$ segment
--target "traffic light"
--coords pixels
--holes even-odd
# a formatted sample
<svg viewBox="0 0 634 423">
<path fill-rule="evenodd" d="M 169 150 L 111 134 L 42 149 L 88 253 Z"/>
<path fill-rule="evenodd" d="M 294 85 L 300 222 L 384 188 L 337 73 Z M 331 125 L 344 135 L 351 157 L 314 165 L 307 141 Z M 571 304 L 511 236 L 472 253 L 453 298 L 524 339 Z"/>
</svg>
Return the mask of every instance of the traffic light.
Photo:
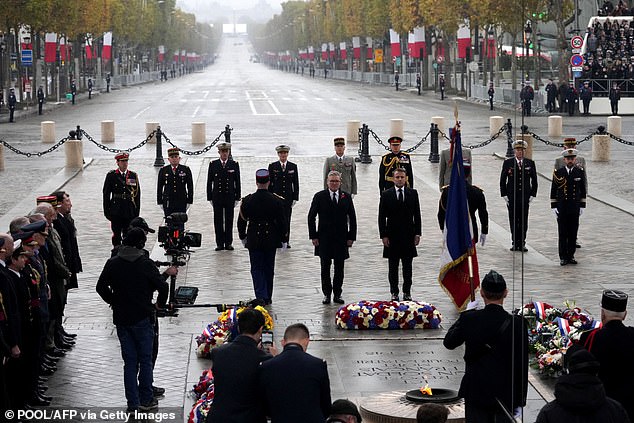
<svg viewBox="0 0 634 423">
<path fill-rule="evenodd" d="M 533 12 L 532 15 L 533 20 L 543 20 L 546 15 L 546 13 L 542 11 L 543 12 Z"/>
</svg>

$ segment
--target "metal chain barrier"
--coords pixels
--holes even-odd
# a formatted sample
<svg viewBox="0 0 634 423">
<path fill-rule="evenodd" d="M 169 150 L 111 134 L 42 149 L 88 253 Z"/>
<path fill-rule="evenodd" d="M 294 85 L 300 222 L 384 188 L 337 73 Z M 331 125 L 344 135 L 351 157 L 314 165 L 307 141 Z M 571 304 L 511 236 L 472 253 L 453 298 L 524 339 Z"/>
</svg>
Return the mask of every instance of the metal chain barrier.
<svg viewBox="0 0 634 423">
<path fill-rule="evenodd" d="M 522 133 L 530 135 L 537 140 L 547 145 L 561 148 L 565 147 L 563 143 L 555 143 L 545 139 L 541 137 L 533 132 L 526 129 Z M 580 140 L 577 140 L 576 144 L 580 144 L 589 140 L 595 135 L 608 135 L 612 136 L 612 134 L 605 132 L 603 127 L 599 127 L 599 129 L 593 133 L 590 134 Z M 623 140 L 627 145 L 628 141 Z M 629 143 L 629 145 L 634 145 L 634 143 Z"/>
<path fill-rule="evenodd" d="M 54 151 L 62 145 L 68 140 L 73 139 L 70 137 L 65 137 L 52 146 L 46 150 L 39 152 L 24 152 L 13 146 L 4 140 L 0 139 L 0 144 L 4 145 L 8 149 L 19 155 L 23 155 L 30 158 L 30 157 L 35 156 L 40 157 L 46 154 L 50 153 Z"/>
<path fill-rule="evenodd" d="M 404 152 L 409 153 L 413 152 L 414 151 L 422 145 L 427 139 L 431 132 L 432 131 L 428 131 L 428 133 L 419 141 L 413 146 L 408 149 L 404 150 Z M 369 129 L 369 133 L 372 134 L 372 135 L 379 145 L 383 146 L 388 152 L 390 150 L 390 146 L 385 144 L 373 130 Z"/>
<path fill-rule="evenodd" d="M 598 135 L 607 135 L 612 139 L 626 145 L 633 146 L 634 146 L 634 142 L 628 141 L 614 135 L 608 132 L 603 132 L 601 133 L 597 132 Z"/>
<path fill-rule="evenodd" d="M 80 131 L 83 136 L 86 136 L 87 139 L 101 149 L 113 153 L 130 152 L 139 148 L 143 146 L 148 143 L 151 138 L 156 134 L 156 130 L 154 130 L 147 136 L 145 140 L 141 141 L 138 145 L 127 149 L 121 149 L 111 148 L 104 145 L 94 140 L 85 130 L 81 129 Z"/>
<path fill-rule="evenodd" d="M 506 123 L 501 126 L 501 127 L 498 132 L 489 138 L 489 139 L 477 144 L 473 145 L 462 145 L 463 148 L 471 149 L 475 149 L 483 147 L 489 144 L 495 140 L 500 137 L 501 134 L 507 130 L 507 125 Z M 439 129 L 439 134 L 448 141 L 451 142 L 451 139 L 444 133 L 440 130 Z"/>
<path fill-rule="evenodd" d="M 224 130 L 211 142 L 212 143 L 201 150 L 194 151 L 190 151 L 182 149 L 173 143 L 162 130 L 161 133 L 166 142 L 170 144 L 173 147 L 179 148 L 180 152 L 186 155 L 191 155 L 189 156 L 204 154 L 216 145 L 222 136 L 225 134 L 226 130 Z"/>
</svg>

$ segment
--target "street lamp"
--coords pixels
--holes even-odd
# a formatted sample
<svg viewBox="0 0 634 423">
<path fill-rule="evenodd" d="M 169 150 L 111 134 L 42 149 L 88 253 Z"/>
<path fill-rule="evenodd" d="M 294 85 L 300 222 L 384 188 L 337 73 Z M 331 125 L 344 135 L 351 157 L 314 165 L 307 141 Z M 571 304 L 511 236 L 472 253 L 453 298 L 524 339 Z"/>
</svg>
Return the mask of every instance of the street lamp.
<svg viewBox="0 0 634 423">
<path fill-rule="evenodd" d="M 531 23 L 528 19 L 524 28 L 525 50 L 525 51 L 523 63 L 524 65 L 527 63 L 527 59 L 530 53 L 529 52 L 529 47 L 531 43 L 532 31 Z M 526 69 L 527 73 L 528 75 L 528 69 Z M 524 79 L 525 75 L 523 75 Z M 528 79 L 527 76 L 526 79 Z"/>
</svg>

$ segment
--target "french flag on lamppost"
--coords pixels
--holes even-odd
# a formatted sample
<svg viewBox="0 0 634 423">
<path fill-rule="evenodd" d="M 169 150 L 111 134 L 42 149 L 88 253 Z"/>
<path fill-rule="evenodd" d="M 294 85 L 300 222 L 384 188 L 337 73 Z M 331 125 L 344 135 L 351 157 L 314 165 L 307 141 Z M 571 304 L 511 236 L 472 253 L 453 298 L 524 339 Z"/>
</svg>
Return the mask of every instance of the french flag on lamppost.
<svg viewBox="0 0 634 423">
<path fill-rule="evenodd" d="M 423 57 L 426 56 L 426 51 L 425 32 L 424 27 L 416 27 L 413 31 L 408 34 L 408 49 L 409 47 L 411 57 L 417 58 L 421 58 L 421 49 L 422 51 Z"/>
<path fill-rule="evenodd" d="M 340 52 L 340 56 L 342 60 L 346 60 L 347 58 L 347 49 L 346 42 L 340 42 L 339 46 Z"/>
<path fill-rule="evenodd" d="M 313 46 L 309 46 L 308 49 L 308 56 L 309 60 L 313 61 L 315 57 L 314 51 L 314 47 Z"/>
<path fill-rule="evenodd" d="M 401 56 L 400 40 L 400 36 L 397 32 L 392 29 L 389 30 L 390 34 L 391 52 L 391 56 L 396 57 Z"/>
<path fill-rule="evenodd" d="M 60 44 L 60 58 L 62 62 L 66 61 L 68 57 L 68 52 L 66 44 L 66 37 L 60 37 L 59 46 Z"/>
<path fill-rule="evenodd" d="M 361 56 L 360 55 L 361 48 L 360 47 L 360 37 L 354 37 L 352 38 L 353 50 L 353 58 L 356 59 L 360 59 Z"/>
<path fill-rule="evenodd" d="M 366 59 L 373 59 L 373 42 L 372 37 L 366 37 L 367 50 L 366 55 Z"/>
<path fill-rule="evenodd" d="M 328 57 L 328 53 L 327 49 L 328 47 L 327 43 L 322 43 L 321 50 L 321 59 L 324 61 L 326 61 Z"/>
<path fill-rule="evenodd" d="M 186 61 L 186 55 L 187 53 L 185 49 L 182 49 L 181 52 L 180 61 L 181 63 L 185 63 Z"/>
<path fill-rule="evenodd" d="M 457 32 L 458 50 L 458 58 L 467 58 L 467 51 L 470 51 L 471 47 L 471 40 L 470 29 L 468 25 L 464 24 L 460 24 L 459 28 Z"/>
<path fill-rule="evenodd" d="M 85 39 L 85 49 L 86 59 L 90 61 L 93 57 L 93 52 L 92 43 L 93 43 L 91 34 L 86 34 Z"/>
<path fill-rule="evenodd" d="M 335 49 L 335 43 L 333 42 L 329 42 L 329 48 L 330 58 L 333 59 L 334 59 L 336 54 Z"/>
<path fill-rule="evenodd" d="M 451 153 L 452 166 L 450 183 L 448 191 L 445 220 L 443 235 L 444 239 L 443 248 L 440 259 L 441 265 L 438 280 L 440 284 L 450 297 L 455 306 L 460 310 L 464 307 L 471 297 L 471 286 L 469 278 L 470 268 L 468 257 L 472 255 L 473 287 L 474 291 L 480 284 L 479 279 L 477 259 L 473 238 L 467 198 L 466 183 L 464 173 L 460 132 L 458 124 L 450 130 L 453 147 Z"/>
<path fill-rule="evenodd" d="M 159 45 L 158 48 L 158 60 L 161 64 L 164 60 L 165 56 L 165 49 L 164 45 Z"/>
<path fill-rule="evenodd" d="M 102 60 L 110 60 L 112 56 L 112 32 L 104 32 L 103 39 Z"/>
<path fill-rule="evenodd" d="M 56 61 L 57 41 L 57 33 L 45 33 L 45 63 L 53 63 Z"/>
</svg>

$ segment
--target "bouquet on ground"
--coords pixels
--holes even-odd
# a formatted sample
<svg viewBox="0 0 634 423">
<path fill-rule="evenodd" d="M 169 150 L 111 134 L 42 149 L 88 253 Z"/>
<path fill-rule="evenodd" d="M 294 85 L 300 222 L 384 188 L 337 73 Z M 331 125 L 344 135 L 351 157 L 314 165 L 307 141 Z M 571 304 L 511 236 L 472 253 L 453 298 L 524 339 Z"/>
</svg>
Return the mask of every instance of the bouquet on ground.
<svg viewBox="0 0 634 423">
<path fill-rule="evenodd" d="M 336 314 L 335 320 L 337 327 L 345 329 L 437 329 L 443 317 L 435 306 L 427 303 L 415 301 L 362 301 L 351 303 L 340 307 Z"/>
<path fill-rule="evenodd" d="M 188 423 L 205 423 L 209 411 L 214 397 L 214 391 L 213 374 L 210 368 L 207 370 L 203 371 L 198 383 L 194 387 L 193 392 L 196 400 L 189 414 Z"/>
</svg>

